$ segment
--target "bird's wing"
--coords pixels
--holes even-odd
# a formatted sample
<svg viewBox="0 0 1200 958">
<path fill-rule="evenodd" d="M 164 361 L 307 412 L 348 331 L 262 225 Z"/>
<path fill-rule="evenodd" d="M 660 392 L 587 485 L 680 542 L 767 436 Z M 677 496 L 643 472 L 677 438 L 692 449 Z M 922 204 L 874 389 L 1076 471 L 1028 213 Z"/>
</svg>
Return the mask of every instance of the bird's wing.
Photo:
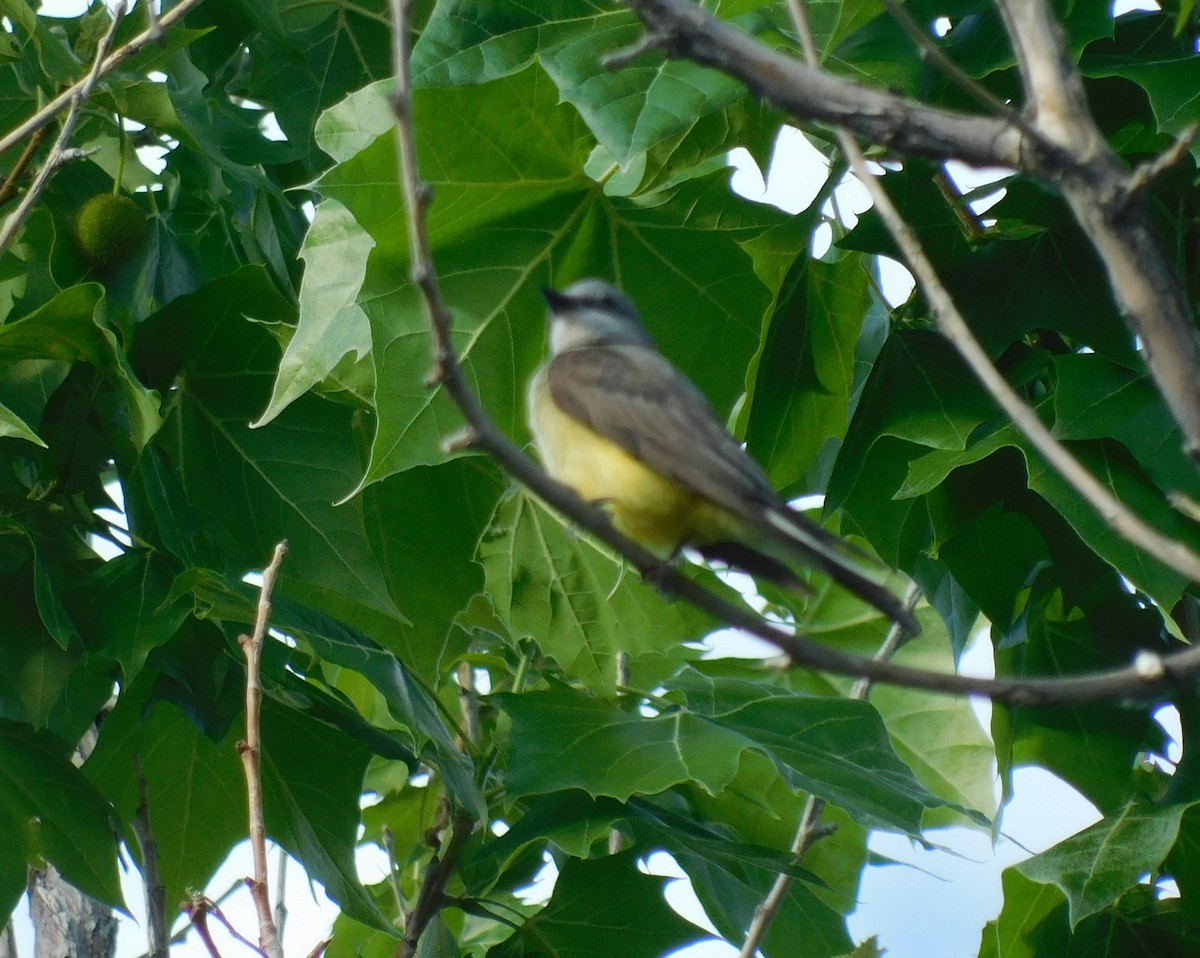
<svg viewBox="0 0 1200 958">
<path fill-rule="evenodd" d="M 761 467 L 726 430 L 701 391 L 657 352 L 640 346 L 614 345 L 567 351 L 552 358 L 544 370 L 553 401 L 565 413 L 610 440 L 651 469 L 708 500 L 779 541 L 790 543 L 795 553 L 902 624 L 913 634 L 920 630 L 912 616 L 891 593 L 867 577 L 844 554 L 854 548 L 786 504 L 775 491 Z M 756 552 L 737 543 L 713 543 L 709 551 L 714 556 L 747 568 L 746 558 Z M 757 569 L 770 577 L 784 568 L 765 552 Z M 780 581 L 795 582 L 794 576 Z"/>
<path fill-rule="evenodd" d="M 567 414 L 618 445 L 648 467 L 741 518 L 754 521 L 764 508 L 782 504 L 762 469 L 728 433 L 699 389 L 659 354 L 644 347 L 619 345 L 591 347 L 555 355 L 545 371 L 553 400 Z"/>
</svg>

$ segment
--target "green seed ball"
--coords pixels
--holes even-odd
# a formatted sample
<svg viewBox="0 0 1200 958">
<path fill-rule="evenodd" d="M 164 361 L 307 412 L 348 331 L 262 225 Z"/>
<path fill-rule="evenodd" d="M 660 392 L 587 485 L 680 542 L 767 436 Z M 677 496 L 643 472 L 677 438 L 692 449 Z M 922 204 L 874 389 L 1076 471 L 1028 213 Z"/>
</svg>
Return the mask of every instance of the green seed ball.
<svg viewBox="0 0 1200 958">
<path fill-rule="evenodd" d="M 127 196 L 108 194 L 99 194 L 88 199 L 80 209 L 75 222 L 75 238 L 81 256 L 92 265 L 102 270 L 111 270 L 133 258 L 146 242 L 149 231 L 145 214 L 138 204 Z"/>
</svg>

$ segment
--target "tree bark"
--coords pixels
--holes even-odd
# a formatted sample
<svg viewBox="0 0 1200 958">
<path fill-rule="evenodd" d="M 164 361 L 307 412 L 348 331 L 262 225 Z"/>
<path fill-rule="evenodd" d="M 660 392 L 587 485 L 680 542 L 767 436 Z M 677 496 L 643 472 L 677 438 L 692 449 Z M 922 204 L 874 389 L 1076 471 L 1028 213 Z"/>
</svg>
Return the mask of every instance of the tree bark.
<svg viewBox="0 0 1200 958">
<path fill-rule="evenodd" d="M 88 897 L 64 881 L 51 864 L 45 870 L 31 870 L 28 888 L 31 914 L 35 930 L 35 958 L 112 958 L 116 944 L 117 922 L 110 908 Z"/>
</svg>

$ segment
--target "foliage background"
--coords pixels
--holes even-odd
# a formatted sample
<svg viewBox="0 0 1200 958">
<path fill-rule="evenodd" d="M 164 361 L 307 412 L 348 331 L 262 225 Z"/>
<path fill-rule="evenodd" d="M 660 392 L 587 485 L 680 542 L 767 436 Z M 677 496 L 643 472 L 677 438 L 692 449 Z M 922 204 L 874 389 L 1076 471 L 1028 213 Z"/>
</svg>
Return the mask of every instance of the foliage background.
<svg viewBox="0 0 1200 958">
<path fill-rule="evenodd" d="M 343 908 L 331 954 L 391 953 L 391 889 L 359 884 L 353 850 L 393 830 L 404 894 L 414 900 L 442 804 L 511 828 L 503 837 L 481 827 L 465 848 L 448 891 L 458 900 L 427 931 L 428 955 L 660 953 L 703 935 L 669 910 L 637 858 L 665 848 L 686 871 L 721 935 L 736 943 L 786 856 L 806 793 L 829 800 L 840 829 L 813 849 L 763 947 L 767 955 L 844 955 L 868 831 L 992 820 L 994 762 L 1006 797 L 1014 765 L 1038 762 L 1074 786 L 1105 815 L 1097 826 L 1006 874 L 1004 912 L 984 933 L 982 954 L 1186 953 L 1197 912 L 1195 781 L 1188 749 L 1173 776 L 1142 761 L 1163 746 L 1148 702 L 994 711 L 989 739 L 964 702 L 881 688 L 867 704 L 848 700 L 846 683 L 729 660 L 701 660 L 691 643 L 715 624 L 658 594 L 477 457 L 442 451 L 462 421 L 444 393 L 424 386 L 430 346 L 409 268 L 396 174 L 387 9 L 380 2 L 204 2 L 166 41 L 105 78 L 75 136 L 95 153 L 60 170 L 0 268 L 0 608 L 0 885 L 0 914 L 21 895 L 28 864 L 49 860 L 86 893 L 119 904 L 115 834 L 132 841 L 137 756 L 148 785 L 168 903 L 204 881 L 244 831 L 238 757 L 243 676 L 236 640 L 253 616 L 253 590 L 242 581 L 284 537 L 292 546 L 276 601 L 265 717 L 268 828 Z M 920 298 L 890 310 L 878 295 L 876 258 L 894 250 L 870 213 L 847 232 L 816 203 L 793 217 L 729 191 L 726 153 L 741 145 L 764 165 L 783 119 L 717 73 L 652 55 L 612 74 L 597 59 L 638 39 L 634 14 L 609 2 L 418 2 L 415 117 L 422 170 L 436 190 L 428 226 L 468 377 L 503 430 L 523 443 L 523 385 L 545 350 L 539 288 L 597 273 L 617 280 L 640 306 L 662 350 L 700 384 L 786 494 L 824 493 L 828 520 L 922 585 L 924 634 L 900 659 L 949 669 L 981 613 L 988 619 L 1000 673 L 1053 676 L 1126 663 L 1139 648 L 1166 650 L 1191 635 L 1197 608 L 1185 581 L 1115 536 L 1008 426 L 933 328 Z M 981 232 L 969 231 L 925 163 L 891 165 L 884 180 L 990 353 L 1061 438 L 1123 499 L 1171 535 L 1198 545 L 1197 525 L 1165 504 L 1167 491 L 1200 498 L 1200 484 L 1111 299 L 1093 252 L 1052 189 L 1013 175 Z M 1190 3 L 1114 19 L 1106 2 L 1080 0 L 1059 9 L 1100 126 L 1130 164 L 1150 157 L 1197 118 L 1197 29 Z M 0 0 L 0 127 L 9 128 L 84 70 L 109 14 L 52 19 L 20 0 Z M 828 68 L 932 102 L 972 109 L 872 0 L 813 3 L 810 7 Z M 949 18 L 942 46 L 966 71 L 1003 97 L 1020 89 L 998 15 L 984 0 L 912 0 L 919 22 Z M 100 273 L 75 252 L 73 212 L 116 180 L 148 215 L 150 241 L 117 270 Z M 1194 301 L 1198 291 L 1194 157 L 1154 184 L 1154 214 Z M 887 623 L 814 577 L 815 595 L 792 612 L 821 640 L 870 655 Z M 772 45 L 795 45 L 780 4 L 732 0 L 710 6 Z M 487 678 L 480 739 L 462 746 L 454 671 L 464 661 Z M 549 849 L 562 869 L 553 897 L 540 909 L 516 899 Z M 77 770 L 68 756 L 117 688 L 93 755 Z M 120 488 L 128 535 L 96 516 Z M 1143 876 L 1175 878 L 1180 897 L 1159 899 Z M 119 541 L 121 556 L 102 562 L 87 537 Z M 836 234 L 828 255 L 807 255 L 821 226 Z M 616 653 L 630 656 L 629 688 L 616 689 Z M 1180 696 L 1185 742 L 1197 708 Z M 149 169 L 138 149 L 160 149 L 162 169 Z M 138 7 L 118 40 L 146 26 Z M 262 134 L 271 113 L 286 139 Z M 614 827 L 626 850 L 605 853 Z"/>
</svg>

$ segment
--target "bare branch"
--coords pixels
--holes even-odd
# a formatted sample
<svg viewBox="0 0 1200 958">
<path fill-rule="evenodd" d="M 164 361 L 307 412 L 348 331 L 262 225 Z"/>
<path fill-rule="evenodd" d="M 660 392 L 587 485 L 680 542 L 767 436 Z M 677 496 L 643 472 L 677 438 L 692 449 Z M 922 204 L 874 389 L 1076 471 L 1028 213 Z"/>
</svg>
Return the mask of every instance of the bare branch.
<svg viewBox="0 0 1200 958">
<path fill-rule="evenodd" d="M 902 96 L 829 75 L 762 44 L 688 0 L 626 0 L 645 24 L 647 31 L 674 57 L 684 57 L 714 68 L 745 83 L 751 91 L 798 118 L 842 126 L 871 141 L 904 153 L 940 160 L 958 158 L 975 165 L 1019 168 L 1039 144 L 1029 140 L 1005 117 L 977 116 L 927 105 Z M 1060 162 L 1069 163 L 1071 158 L 1055 156 Z"/>
<path fill-rule="evenodd" d="M 399 867 L 396 855 L 394 832 L 386 825 L 382 828 L 382 840 L 388 862 L 388 877 L 397 909 L 397 916 L 394 923 L 400 930 L 404 930 L 406 917 L 408 909 L 399 880 Z"/>
<path fill-rule="evenodd" d="M 1045 0 L 999 0 L 998 4 L 1013 43 L 1035 125 L 1050 139 L 1079 155 L 1087 176 L 1065 178 L 1060 185 L 1066 200 L 1103 260 L 1114 293 L 1134 334 L 1143 341 L 1146 365 L 1183 433 L 1187 453 L 1200 462 L 1200 341 L 1187 295 L 1155 238 L 1148 209 L 1138 194 L 1144 177 L 1125 171 L 1091 118 L 1079 75 L 1066 49 L 1062 29 Z"/>
<path fill-rule="evenodd" d="M 616 531 L 604 511 L 553 480 L 504 435 L 489 416 L 468 383 L 453 347 L 451 332 L 452 317 L 441 296 L 424 225 L 430 192 L 417 170 L 408 68 L 407 0 L 392 0 L 397 85 L 391 101 L 397 120 L 399 173 L 406 206 L 412 279 L 421 293 L 432 335 L 434 371 L 429 382 L 443 386 L 468 420 L 474 447 L 487 453 L 501 468 L 554 509 L 625 557 L 644 577 L 724 623 L 765 640 L 785 653 L 794 666 L 942 693 L 980 695 L 1012 705 L 1050 705 L 1118 698 L 1155 699 L 1168 695 L 1200 673 L 1200 646 L 1163 657 L 1163 675 L 1153 679 L 1132 666 L 1063 678 L 991 679 L 932 672 L 847 653 L 821 644 L 767 622 L 745 607 L 726 601 Z M 820 89 L 826 84 L 823 75 L 780 57 L 786 68 L 796 67 Z M 677 0 L 653 0 L 654 6 L 679 6 Z M 742 36 L 752 48 L 758 46 Z"/>
<path fill-rule="evenodd" d="M 277 868 L 276 897 L 274 915 L 274 919 L 279 938 L 283 939 L 288 912 L 286 901 L 286 890 L 288 855 L 284 847 L 279 847 L 277 857 Z"/>
<path fill-rule="evenodd" d="M 271 561 L 264 570 L 253 634 L 239 636 L 239 642 L 246 657 L 246 739 L 237 744 L 243 763 L 247 786 L 250 840 L 254 863 L 254 878 L 247 880 L 259 920 L 259 945 L 267 958 L 283 958 L 283 952 L 270 903 L 266 849 L 266 833 L 262 806 L 260 718 L 262 695 L 260 663 L 271 610 L 271 597 L 281 564 L 287 552 L 286 540 L 276 545 Z"/>
<path fill-rule="evenodd" d="M 20 155 L 0 186 L 0 207 L 7 204 L 18 192 L 18 182 L 23 178 L 28 167 L 32 161 L 46 135 L 46 131 L 44 127 L 29 137 Z"/>
<path fill-rule="evenodd" d="M 1175 142 L 1158 156 L 1136 168 L 1126 182 L 1126 192 L 1128 197 L 1144 192 L 1153 182 L 1167 171 L 1179 164 L 1188 153 L 1200 132 L 1200 125 L 1192 124 L 1186 128 Z"/>
<path fill-rule="evenodd" d="M 445 895 L 445 888 L 453 872 L 463 845 L 473 831 L 474 822 L 471 817 L 461 813 L 453 817 L 449 838 L 445 842 L 440 854 L 433 857 L 426 871 L 417 902 L 405 921 L 405 933 L 397 952 L 397 958 L 411 958 L 415 955 L 420 938 L 426 927 L 449 901 Z"/>
<path fill-rule="evenodd" d="M 69 108 L 58 135 L 47 156 L 22 199 L 0 228 L 0 254 L 6 251 L 28 216 L 53 175 L 68 159 L 68 146 L 80 114 L 102 74 L 102 68 L 116 32 L 125 15 L 127 9 L 124 0 L 120 0 L 111 11 L 111 21 L 97 48 L 92 66 L 84 78 L 72 87 L 74 92 L 69 101 Z"/>
<path fill-rule="evenodd" d="M 879 181 L 872 175 L 856 142 L 845 130 L 839 130 L 839 141 L 856 174 L 872 195 L 873 205 L 902 254 L 933 311 L 939 330 L 951 341 L 981 383 L 1020 430 L 1062 477 L 1125 539 L 1195 582 L 1200 582 L 1200 557 L 1185 545 L 1164 536 L 1121 502 L 1055 439 L 1031 407 L 1025 404 L 990 360 L 961 315 L 924 252 L 915 233 L 903 219 Z M 1053 69 L 1044 62 L 1049 54 L 1043 50 L 1033 61 L 1030 83 L 1043 83 L 1056 90 L 1044 94 L 1045 111 L 1056 116 L 1055 123 L 1073 121 L 1061 119 L 1077 108 L 1082 91 L 1064 80 L 1055 87 Z M 797 0 L 788 0 L 799 23 L 805 22 Z M 810 35 L 806 41 L 806 55 L 816 59 Z M 1148 681 L 1156 676 L 1141 670 Z M 1037 25 L 1050 30 L 1043 18 Z M 1020 0 L 1024 3 L 1038 4 L 1039 0 Z"/>
<path fill-rule="evenodd" d="M 757 909 L 738 958 L 753 958 L 764 939 L 794 879 L 789 874 L 780 874 L 776 878 L 769 893 Z M 808 851 L 817 840 L 828 833 L 827 826 L 822 826 L 820 820 L 825 804 L 824 800 L 810 794 L 806 802 L 791 849 L 794 865 L 801 864 Z M 880 661 L 888 661 L 910 637 L 898 624 L 894 622 L 873 659 Z M 857 700 L 866 700 L 872 686 L 867 679 L 858 679 L 848 697 Z M 915 609 L 921 594 L 916 584 L 910 586 L 904 598 L 904 607 L 911 612 Z M 796 14 L 796 0 L 788 0 L 794 18 L 799 17 L 799 23 L 806 24 L 803 14 Z M 809 31 L 801 27 L 802 36 Z"/>
<path fill-rule="evenodd" d="M 768 48 L 688 0 L 627 0 L 653 36 L 661 37 L 669 54 L 710 66 L 742 81 L 754 92 L 801 120 L 825 122 L 902 153 L 940 160 L 954 157 L 973 165 L 997 165 L 1018 169 L 1059 186 L 1106 268 L 1113 291 L 1133 334 L 1145 345 L 1147 368 L 1183 433 L 1188 454 L 1200 461 L 1200 341 L 1184 289 L 1155 240 L 1148 209 L 1129 187 L 1129 178 L 1088 116 L 1079 78 L 1060 41 L 1061 30 L 1044 0 L 1004 0 L 1000 4 L 1013 39 L 1032 110 L 1031 124 L 1039 135 L 1030 137 L 1006 118 L 978 117 L 935 108 L 825 74 Z"/>
<path fill-rule="evenodd" d="M 165 902 L 165 890 L 159 877 L 158 864 L 158 848 L 151 824 L 147 781 L 142 773 L 140 761 L 135 755 L 134 762 L 139 794 L 139 805 L 131 824 L 141 852 L 143 880 L 147 912 L 148 957 L 153 958 L 168 958 L 170 945 Z"/>
<path fill-rule="evenodd" d="M 102 77 L 127 61 L 149 44 L 156 42 L 162 31 L 170 27 L 198 5 L 203 0 L 182 0 L 160 18 L 145 31 L 104 57 L 99 67 L 98 78 Z M 68 105 L 83 86 L 86 80 L 81 80 L 62 92 L 34 114 L 0 139 L 0 154 L 7 151 L 47 124 Z"/>
<path fill-rule="evenodd" d="M 12 919 L 10 917 L 0 933 L 0 958 L 19 958 L 19 953 L 17 947 Z"/>
</svg>

